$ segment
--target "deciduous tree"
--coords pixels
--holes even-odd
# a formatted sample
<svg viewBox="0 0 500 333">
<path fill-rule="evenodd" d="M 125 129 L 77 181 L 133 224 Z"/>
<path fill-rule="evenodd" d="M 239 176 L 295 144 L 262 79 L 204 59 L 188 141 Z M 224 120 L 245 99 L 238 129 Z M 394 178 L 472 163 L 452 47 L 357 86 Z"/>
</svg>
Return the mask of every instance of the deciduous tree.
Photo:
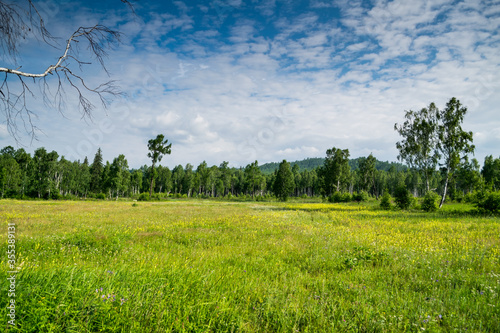
<svg viewBox="0 0 500 333">
<path fill-rule="evenodd" d="M 97 95 L 105 108 L 108 103 L 108 98 L 121 94 L 112 80 L 93 87 L 89 85 L 82 68 L 93 58 L 107 72 L 104 62 L 109 48 L 120 42 L 121 33 L 98 23 L 85 27 L 80 27 L 68 37 L 66 41 L 61 46 L 58 37 L 54 36 L 47 30 L 44 19 L 33 0 L 23 1 L 0 1 L 0 44 L 3 52 L 0 56 L 5 63 L 9 62 L 13 64 L 0 66 L 0 73 L 4 74 L 0 87 L 0 104 L 10 134 L 17 140 L 20 133 L 19 126 L 34 138 L 37 129 L 32 120 L 36 113 L 30 104 L 30 98 L 40 94 L 43 101 L 53 108 L 63 112 L 65 91 L 69 89 L 77 96 L 82 114 L 86 116 L 90 116 L 95 106 L 87 94 Z M 52 64 L 33 72 L 22 71 L 22 66 L 19 62 L 19 46 L 23 43 L 30 40 L 52 48 L 60 49 L 59 57 L 51 60 Z M 36 56 L 43 57 L 43 51 Z M 124 3 L 131 4 L 126 0 L 120 0 Z"/>
<path fill-rule="evenodd" d="M 424 108 L 419 111 L 414 111 L 410 110 L 405 112 L 405 122 L 401 125 L 395 124 L 394 128 L 404 139 L 396 143 L 396 146 L 399 151 L 398 159 L 407 163 L 409 167 L 420 171 L 424 177 L 426 182 L 426 191 L 430 191 L 430 177 L 435 170 L 438 162 L 439 156 L 437 148 L 438 138 L 437 132 L 438 126 L 438 115 L 439 111 L 435 104 L 431 103 L 428 108 Z"/>
<path fill-rule="evenodd" d="M 323 166 L 320 171 L 323 181 L 323 188 L 327 196 L 335 192 L 340 191 L 343 189 L 350 179 L 349 153 L 348 149 L 341 149 L 333 147 L 334 148 L 326 150 L 326 158 Z"/>
<path fill-rule="evenodd" d="M 440 208 L 444 203 L 448 188 L 448 184 L 450 179 L 454 174 L 462 158 L 468 154 L 474 152 L 475 146 L 472 144 L 473 140 L 473 133 L 464 131 L 461 126 L 468 109 L 462 105 L 459 100 L 453 96 L 447 104 L 445 109 L 438 113 L 438 118 L 440 123 L 438 127 L 438 148 L 443 158 L 443 166 L 445 173 L 445 180 L 442 198 L 440 204 Z"/>
<path fill-rule="evenodd" d="M 171 153 L 171 144 L 168 144 L 168 140 L 164 138 L 164 134 L 159 134 L 156 138 L 148 141 L 148 147 L 149 151 L 148 156 L 152 161 L 150 184 L 150 198 L 152 195 L 153 187 L 153 183 L 155 175 L 154 171 L 156 163 L 160 162 L 164 155 Z"/>
</svg>

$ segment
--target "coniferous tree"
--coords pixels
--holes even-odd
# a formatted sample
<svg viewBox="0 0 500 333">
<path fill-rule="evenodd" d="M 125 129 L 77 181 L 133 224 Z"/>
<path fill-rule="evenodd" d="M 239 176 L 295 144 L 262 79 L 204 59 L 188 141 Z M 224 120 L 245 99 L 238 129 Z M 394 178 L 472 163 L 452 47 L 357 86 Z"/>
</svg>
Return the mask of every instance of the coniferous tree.
<svg viewBox="0 0 500 333">
<path fill-rule="evenodd" d="M 84 162 L 80 165 L 79 166 L 80 175 L 79 180 L 79 192 L 81 196 L 87 197 L 87 195 L 90 189 L 90 182 L 91 178 L 89 162 L 87 157 L 85 157 Z"/>
<path fill-rule="evenodd" d="M 290 163 L 285 160 L 284 159 L 280 164 L 275 177 L 273 189 L 274 194 L 282 201 L 286 201 L 288 197 L 293 191 L 295 187 L 294 174 L 290 167 Z"/>
<path fill-rule="evenodd" d="M 102 152 L 99 147 L 96 153 L 92 164 L 90 167 L 90 191 L 94 193 L 98 193 L 103 192 L 103 188 L 102 184 L 103 178 L 103 169 L 104 171 Z"/>
</svg>

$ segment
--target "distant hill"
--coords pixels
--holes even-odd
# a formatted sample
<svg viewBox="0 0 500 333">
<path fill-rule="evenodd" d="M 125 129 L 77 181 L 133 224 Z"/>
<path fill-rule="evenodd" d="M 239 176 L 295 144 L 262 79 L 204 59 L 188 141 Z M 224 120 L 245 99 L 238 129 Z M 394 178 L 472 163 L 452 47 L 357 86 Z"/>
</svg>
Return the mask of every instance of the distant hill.
<svg viewBox="0 0 500 333">
<path fill-rule="evenodd" d="M 296 163 L 299 167 L 299 171 L 308 170 L 313 170 L 323 165 L 325 158 L 306 158 L 306 159 L 299 161 L 290 162 L 292 168 Z M 383 170 L 387 171 L 393 166 L 399 171 L 405 170 L 408 168 L 401 163 L 376 160 L 376 164 L 375 166 L 377 170 Z M 279 166 L 279 162 L 271 162 L 259 166 L 262 173 L 266 174 L 270 174 L 274 172 Z M 352 170 L 358 169 L 359 162 L 362 157 L 358 158 L 349 160 L 349 164 Z"/>
<path fill-rule="evenodd" d="M 311 170 L 315 169 L 320 166 L 323 165 L 325 158 L 309 158 L 299 161 L 295 161 L 290 163 L 292 167 L 296 164 L 298 164 L 299 168 L 300 171 L 307 170 Z M 273 173 L 277 168 L 278 170 L 279 164 L 281 162 L 269 162 L 271 163 L 267 163 L 260 166 L 259 167 L 262 173 L 267 174 Z"/>
</svg>

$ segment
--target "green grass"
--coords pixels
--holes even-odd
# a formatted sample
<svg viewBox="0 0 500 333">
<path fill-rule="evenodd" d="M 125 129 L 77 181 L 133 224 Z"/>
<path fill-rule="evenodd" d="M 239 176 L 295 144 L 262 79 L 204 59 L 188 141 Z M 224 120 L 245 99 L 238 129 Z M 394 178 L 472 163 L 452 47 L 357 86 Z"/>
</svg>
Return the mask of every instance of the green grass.
<svg viewBox="0 0 500 333">
<path fill-rule="evenodd" d="M 54 202 L 2 200 L 0 204 L 0 216 L 4 230 L 0 234 L 3 269 L 0 273 L 0 316 L 11 332 L 357 332 L 497 332 L 500 325 L 500 220 L 496 217 L 471 215 L 459 206 L 428 214 L 420 212 L 382 211 L 360 204 L 222 202 L 189 200 L 158 202 Z M 16 282 L 16 327 L 7 325 L 7 225 L 16 223 L 17 263 L 20 268 Z"/>
</svg>

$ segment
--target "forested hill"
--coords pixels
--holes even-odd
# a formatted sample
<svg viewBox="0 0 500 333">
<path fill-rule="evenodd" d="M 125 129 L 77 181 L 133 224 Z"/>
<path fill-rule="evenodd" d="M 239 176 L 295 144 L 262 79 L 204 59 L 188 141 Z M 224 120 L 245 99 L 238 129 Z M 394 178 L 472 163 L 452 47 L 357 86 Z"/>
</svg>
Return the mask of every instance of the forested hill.
<svg viewBox="0 0 500 333">
<path fill-rule="evenodd" d="M 290 163 L 292 168 L 296 163 L 299 167 L 299 171 L 308 170 L 313 170 L 320 166 L 323 166 L 325 158 L 318 158 L 309 158 L 299 161 L 295 161 Z M 376 164 L 375 166 L 377 170 L 381 170 L 388 171 L 393 165 L 398 172 L 407 169 L 403 164 L 395 162 L 382 161 L 376 160 Z M 259 167 L 262 173 L 267 174 L 273 173 L 279 166 L 279 162 L 270 162 L 272 163 L 267 163 L 260 166 Z M 363 157 L 358 158 L 349 160 L 349 164 L 352 170 L 357 169 L 359 162 Z"/>
</svg>

